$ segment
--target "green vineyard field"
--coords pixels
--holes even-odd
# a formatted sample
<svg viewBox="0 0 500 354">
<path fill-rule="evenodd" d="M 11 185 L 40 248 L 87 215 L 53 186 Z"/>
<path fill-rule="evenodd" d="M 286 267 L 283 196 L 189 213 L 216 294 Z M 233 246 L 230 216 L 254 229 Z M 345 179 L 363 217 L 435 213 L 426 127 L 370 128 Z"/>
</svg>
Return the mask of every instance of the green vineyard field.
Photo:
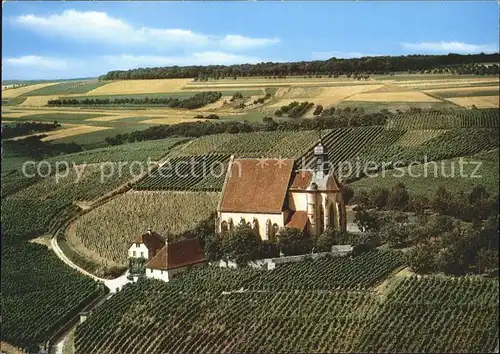
<svg viewBox="0 0 500 354">
<path fill-rule="evenodd" d="M 433 112 L 409 113 L 399 115 L 389 118 L 387 125 L 390 128 L 406 129 L 410 130 L 441 129 L 466 128 L 499 128 L 500 116 L 499 110 L 495 108 L 483 109 L 467 110 L 463 109 L 443 110 Z"/>
<path fill-rule="evenodd" d="M 274 287 L 271 280 L 265 290 L 252 291 L 248 286 L 279 270 L 265 271 L 214 269 L 194 270 L 169 283 L 145 279 L 130 285 L 94 311 L 93 315 L 76 329 L 75 345 L 76 353 L 114 352 L 226 353 L 243 352 L 318 352 L 434 352 L 438 351 L 457 352 L 487 352 L 493 350 L 498 340 L 498 282 L 492 279 L 468 279 L 406 278 L 397 276 L 382 294 L 372 290 L 347 291 L 333 279 L 329 286 L 310 289 L 306 285 L 300 286 L 301 279 L 296 278 L 297 272 L 280 272 L 280 282 Z M 299 272 L 313 277 L 313 269 L 320 270 L 320 277 L 329 272 L 340 271 L 339 277 L 349 278 L 353 269 L 337 269 L 331 263 L 310 261 L 289 266 L 310 267 Z M 362 266 L 368 274 L 373 268 L 370 261 Z M 283 287 L 288 282 L 299 286 Z M 376 270 L 384 267 L 377 261 Z"/>
<path fill-rule="evenodd" d="M 134 187 L 135 190 L 170 190 L 213 191 L 217 191 L 221 190 L 225 177 L 230 155 L 209 154 L 205 155 L 200 155 L 179 157 L 175 157 L 167 160 L 165 164 L 150 175 L 138 182 Z"/>
<path fill-rule="evenodd" d="M 72 269 L 63 263 L 49 250 L 44 246 L 36 244 L 29 244 L 15 245 L 11 243 L 2 245 L 2 269 L 1 286 L 2 290 L 1 305 L 2 320 L 1 325 L 2 340 L 23 348 L 30 348 L 30 352 L 38 352 L 38 345 L 44 342 L 73 316 L 103 291 L 94 281 Z"/>
</svg>

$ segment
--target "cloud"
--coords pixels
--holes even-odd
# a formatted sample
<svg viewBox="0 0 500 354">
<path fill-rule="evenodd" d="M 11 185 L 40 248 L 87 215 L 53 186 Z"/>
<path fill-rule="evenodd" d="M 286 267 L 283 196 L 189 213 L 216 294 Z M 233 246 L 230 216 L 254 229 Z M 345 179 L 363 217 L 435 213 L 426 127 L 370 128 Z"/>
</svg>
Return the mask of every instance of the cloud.
<svg viewBox="0 0 500 354">
<path fill-rule="evenodd" d="M 462 42 L 454 41 L 445 42 L 444 40 L 440 42 L 432 42 L 410 43 L 401 43 L 403 48 L 416 51 L 421 51 L 441 53 L 470 53 L 491 52 L 495 52 L 498 50 L 498 46 L 493 44 L 471 44 Z"/>
<path fill-rule="evenodd" d="M 9 66 L 27 68 L 25 69 L 34 68 L 41 70 L 66 70 L 69 66 L 68 61 L 63 59 L 46 57 L 34 55 L 27 55 L 25 56 L 9 58 L 4 59 L 4 65 Z"/>
<path fill-rule="evenodd" d="M 144 27 L 135 27 L 123 20 L 109 16 L 106 12 L 84 12 L 76 10 L 67 10 L 59 14 L 55 14 L 44 17 L 31 14 L 14 17 L 13 23 L 29 30 L 49 36 L 62 37 L 87 42 L 96 42 L 114 45 L 131 46 L 144 45 L 156 47 L 160 49 L 167 49 L 173 47 L 216 47 L 223 46 L 234 49 L 250 49 L 279 43 L 279 38 L 252 38 L 239 35 L 228 35 L 221 37 L 195 32 L 189 29 L 175 29 Z"/>
<path fill-rule="evenodd" d="M 111 70 L 127 70 L 141 67 L 200 65 L 229 65 L 234 64 L 257 63 L 267 61 L 257 57 L 214 51 L 205 51 L 179 56 L 133 55 L 128 54 L 116 55 L 93 56 L 86 58 L 75 58 L 53 57 L 32 55 L 4 58 L 3 76 L 8 79 L 59 79 L 81 77 L 92 77 L 101 75 Z"/>
<path fill-rule="evenodd" d="M 239 35 L 230 35 L 225 36 L 221 41 L 221 45 L 228 48 L 235 49 L 248 49 L 276 44 L 281 41 L 277 38 L 252 38 Z"/>
<path fill-rule="evenodd" d="M 381 55 L 373 54 L 369 54 L 357 52 L 353 52 L 333 51 L 325 51 L 323 52 L 313 52 L 311 56 L 312 60 L 325 60 L 329 59 L 333 57 L 338 58 L 348 59 L 349 58 L 355 58 L 368 57 L 379 56 Z"/>
</svg>

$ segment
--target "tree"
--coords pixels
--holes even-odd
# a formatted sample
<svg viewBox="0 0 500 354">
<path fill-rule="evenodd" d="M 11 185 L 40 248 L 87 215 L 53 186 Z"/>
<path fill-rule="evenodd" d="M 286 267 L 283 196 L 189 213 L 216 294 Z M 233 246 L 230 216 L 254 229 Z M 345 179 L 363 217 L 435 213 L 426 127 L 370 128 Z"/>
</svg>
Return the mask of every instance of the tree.
<svg viewBox="0 0 500 354">
<path fill-rule="evenodd" d="M 302 232 L 298 229 L 285 227 L 281 229 L 278 238 L 278 246 L 281 252 L 286 256 L 305 254 L 310 252 L 312 248 L 312 240 Z"/>
<path fill-rule="evenodd" d="M 317 105 L 313 113 L 314 116 L 316 116 L 320 115 L 323 110 L 323 106 L 321 105 Z"/>
<path fill-rule="evenodd" d="M 364 208 L 371 208 L 370 195 L 367 190 L 359 190 L 361 191 L 357 191 L 355 197 L 354 196 L 354 201 L 357 203 L 359 207 Z"/>
<path fill-rule="evenodd" d="M 363 232 L 372 231 L 378 231 L 381 226 L 382 219 L 378 211 L 372 210 L 367 210 L 360 208 L 356 211 L 354 221 Z"/>
<path fill-rule="evenodd" d="M 423 215 L 425 211 L 425 210 L 429 205 L 430 204 L 429 200 L 426 196 L 422 195 L 414 195 L 412 194 L 409 199 L 408 202 L 408 208 L 409 210 L 414 212 L 419 216 Z"/>
<path fill-rule="evenodd" d="M 319 252 L 330 252 L 332 248 L 332 246 L 336 244 L 336 231 L 332 228 L 327 228 L 318 238 L 316 241 L 315 246 L 315 250 Z"/>
<path fill-rule="evenodd" d="M 400 223 L 394 221 L 390 222 L 386 222 L 380 229 L 379 233 L 383 242 L 387 244 L 392 247 L 400 247 L 406 245 L 409 239 L 411 232 L 414 227 L 413 225 L 409 225 L 404 223 Z"/>
<path fill-rule="evenodd" d="M 346 185 L 342 185 L 340 189 L 343 200 L 346 205 L 350 202 L 354 195 L 354 190 L 350 187 Z"/>
<path fill-rule="evenodd" d="M 245 266 L 248 262 L 257 258 L 259 254 L 259 246 L 260 240 L 253 229 L 242 221 L 240 224 L 236 226 L 234 230 L 229 232 L 222 237 L 222 252 L 227 259 L 234 261 L 240 266 Z"/>
<path fill-rule="evenodd" d="M 370 192 L 370 196 L 371 204 L 378 209 L 382 209 L 386 207 L 389 194 L 389 192 L 386 188 L 376 187 L 377 188 L 373 188 Z"/>
<path fill-rule="evenodd" d="M 408 191 L 403 183 L 397 183 L 391 190 L 388 195 L 387 200 L 387 205 L 389 209 L 394 210 L 404 210 L 407 208 L 410 197 Z"/>
<path fill-rule="evenodd" d="M 443 215 L 444 213 L 445 215 L 449 214 L 451 207 L 450 208 L 450 203 L 452 199 L 452 197 L 451 193 L 447 191 L 445 187 L 441 186 L 440 185 L 436 191 L 436 192 L 432 201 L 432 209 L 439 214 Z"/>
<path fill-rule="evenodd" d="M 486 272 L 498 272 L 499 266 L 499 255 L 498 250 L 494 249 L 483 248 L 478 251 L 477 256 L 477 263 L 478 273 L 482 274 Z"/>
<path fill-rule="evenodd" d="M 425 242 L 415 246 L 405 254 L 406 261 L 409 267 L 415 272 L 423 274 L 427 274 L 436 271 L 436 257 L 439 251 L 439 250 L 436 246 L 429 242 Z"/>
<path fill-rule="evenodd" d="M 203 248 L 206 259 L 210 261 L 220 260 L 223 256 L 221 235 L 217 233 L 213 233 L 206 237 L 205 236 L 204 246 Z"/>
</svg>

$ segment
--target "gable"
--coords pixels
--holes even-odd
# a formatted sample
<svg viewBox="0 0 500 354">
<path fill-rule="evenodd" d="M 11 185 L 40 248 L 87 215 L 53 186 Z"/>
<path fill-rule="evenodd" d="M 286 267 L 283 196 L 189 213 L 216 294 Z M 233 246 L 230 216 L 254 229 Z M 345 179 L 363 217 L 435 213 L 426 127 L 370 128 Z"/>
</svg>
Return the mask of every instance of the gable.
<svg viewBox="0 0 500 354">
<path fill-rule="evenodd" d="M 282 211 L 289 184 L 293 169 L 294 160 L 279 160 L 239 159 L 235 159 L 229 168 L 227 182 L 224 188 L 220 210 L 222 212 L 263 213 L 276 214 Z"/>
</svg>

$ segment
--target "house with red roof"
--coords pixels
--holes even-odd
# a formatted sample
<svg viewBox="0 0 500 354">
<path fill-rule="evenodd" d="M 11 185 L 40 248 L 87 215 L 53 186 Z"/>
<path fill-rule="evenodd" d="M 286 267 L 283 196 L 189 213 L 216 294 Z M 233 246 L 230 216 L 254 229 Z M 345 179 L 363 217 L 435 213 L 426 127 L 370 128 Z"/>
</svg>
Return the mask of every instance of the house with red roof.
<svg viewBox="0 0 500 354">
<path fill-rule="evenodd" d="M 224 232 L 232 229 L 241 222 L 247 223 L 260 235 L 261 239 L 275 241 L 279 230 L 284 227 L 296 228 L 314 237 L 319 236 L 328 226 L 343 232 L 346 227 L 346 216 L 345 207 L 340 190 L 340 186 L 334 173 L 330 169 L 327 152 L 320 141 L 314 148 L 314 169 L 296 170 L 294 160 L 286 160 L 231 158 L 224 184 L 222 196 L 217 211 L 217 231 Z"/>
<path fill-rule="evenodd" d="M 178 240 L 180 241 L 169 242 L 166 238 L 148 228 L 147 233 L 137 237 L 128 252 L 130 258 L 137 259 L 142 257 L 145 261 L 145 275 L 148 277 L 162 280 L 167 282 L 176 276 L 192 267 L 202 266 L 205 262 L 205 258 L 198 238 Z"/>
</svg>

